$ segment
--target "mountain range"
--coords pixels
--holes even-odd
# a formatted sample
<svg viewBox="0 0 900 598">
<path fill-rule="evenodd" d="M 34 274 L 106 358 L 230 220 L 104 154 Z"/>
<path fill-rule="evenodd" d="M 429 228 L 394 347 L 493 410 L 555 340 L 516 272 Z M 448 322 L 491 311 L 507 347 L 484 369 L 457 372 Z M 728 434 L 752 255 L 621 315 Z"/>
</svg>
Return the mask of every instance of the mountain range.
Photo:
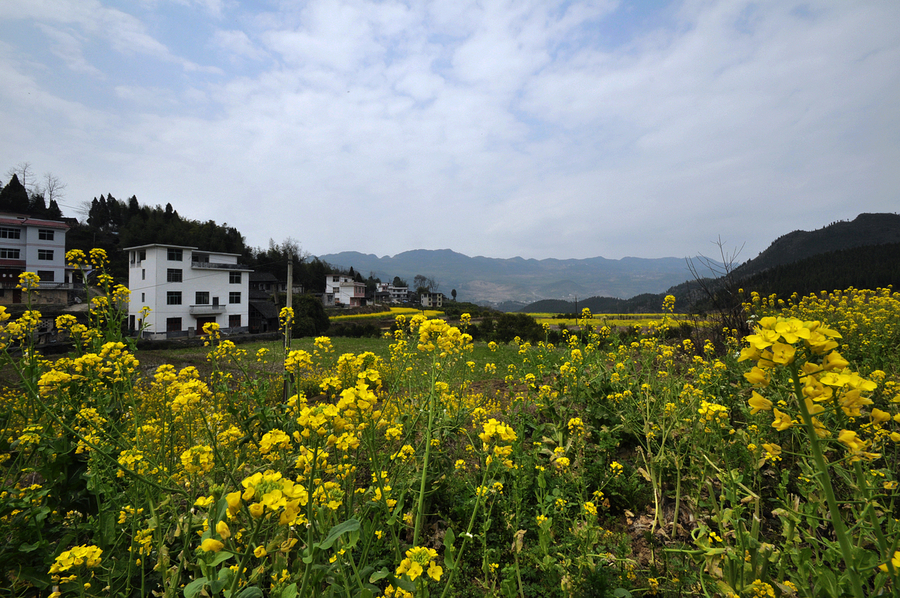
<svg viewBox="0 0 900 598">
<path fill-rule="evenodd" d="M 351 251 L 317 256 L 327 263 L 346 268 L 352 268 L 364 276 L 371 274 L 383 281 L 391 281 L 397 276 L 411 283 L 417 274 L 436 280 L 439 290 L 449 297 L 455 288 L 458 300 L 497 306 L 509 301 L 524 304 L 547 298 L 569 300 L 591 296 L 602 296 L 626 298 L 645 293 L 656 293 L 691 277 L 685 260 L 673 257 L 649 259 L 628 257 L 617 259 L 598 257 L 583 259 L 542 259 L 471 257 L 448 249 L 438 250 L 419 249 L 383 257 Z"/>
<path fill-rule="evenodd" d="M 458 300 L 489 305 L 509 310 L 538 301 L 551 299 L 569 302 L 594 297 L 626 299 L 645 294 L 660 294 L 693 279 L 687 260 L 673 257 L 608 259 L 601 257 L 582 259 L 542 259 L 470 257 L 448 249 L 438 250 L 419 249 L 383 257 L 351 251 L 318 256 L 322 261 L 346 268 L 352 267 L 364 276 L 369 274 L 388 282 L 396 276 L 411 282 L 417 274 L 434 279 L 439 285 L 438 290 L 449 296 L 456 289 Z M 861 247 L 900 243 L 900 215 L 890 213 L 864 214 L 851 221 L 837 221 L 815 231 L 796 230 L 777 239 L 757 257 L 742 264 L 732 264 L 736 277 L 747 278 L 829 252 L 839 252 Z M 719 269 L 721 264 L 713 263 Z"/>
</svg>

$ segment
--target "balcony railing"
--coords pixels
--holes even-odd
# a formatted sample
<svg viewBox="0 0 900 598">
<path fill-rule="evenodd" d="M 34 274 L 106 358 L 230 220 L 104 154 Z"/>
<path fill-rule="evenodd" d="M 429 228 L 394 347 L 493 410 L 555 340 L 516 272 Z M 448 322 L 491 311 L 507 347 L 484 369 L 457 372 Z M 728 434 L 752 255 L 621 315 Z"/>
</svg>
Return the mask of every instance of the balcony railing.
<svg viewBox="0 0 900 598">
<path fill-rule="evenodd" d="M 232 264 L 208 262 L 192 261 L 191 266 L 192 268 L 205 269 L 213 269 L 236 270 L 248 270 L 247 266 L 240 264 Z"/>
<path fill-rule="evenodd" d="M 80 290 L 84 288 L 83 284 L 79 283 L 74 283 L 42 281 L 38 285 L 37 290 Z M 5 289 L 15 289 L 19 287 L 19 282 L 0 282 L 0 288 Z"/>
<path fill-rule="evenodd" d="M 201 305 L 193 305 L 189 306 L 189 313 L 192 315 L 212 315 L 221 314 L 226 312 L 226 306 L 222 304 L 217 305 L 203 304 Z"/>
</svg>

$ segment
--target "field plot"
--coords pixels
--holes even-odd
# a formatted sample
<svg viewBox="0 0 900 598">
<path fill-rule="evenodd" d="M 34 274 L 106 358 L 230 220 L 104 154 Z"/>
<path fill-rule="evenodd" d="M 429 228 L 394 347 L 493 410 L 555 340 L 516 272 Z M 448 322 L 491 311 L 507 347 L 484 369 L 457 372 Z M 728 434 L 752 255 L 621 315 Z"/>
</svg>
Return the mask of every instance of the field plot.
<svg viewBox="0 0 900 598">
<path fill-rule="evenodd" d="M 681 314 L 668 314 L 660 313 L 658 314 L 593 314 L 592 318 L 596 326 L 623 327 L 637 327 L 644 328 L 658 326 L 665 320 L 671 324 L 682 322 L 694 322 L 691 317 Z M 567 318 L 558 318 L 559 314 L 543 313 L 528 313 L 540 323 L 546 323 L 555 327 L 562 325 L 568 327 L 578 326 L 583 323 L 581 319 L 573 317 Z"/>
<path fill-rule="evenodd" d="M 19 379 L 0 398 L 1 565 L 9 596 L 359 596 L 886 596 L 898 592 L 900 431 L 900 293 L 852 290 L 784 302 L 753 295 L 744 307 L 755 328 L 745 339 L 730 331 L 724 346 L 671 334 L 678 325 L 668 300 L 658 318 L 626 333 L 587 313 L 567 326 L 560 343 L 474 343 L 464 315 L 457 326 L 427 314 L 396 314 L 396 332 L 383 339 L 295 339 L 287 350 L 279 343 L 236 346 L 212 329 L 208 348 L 136 355 L 118 333 L 121 315 L 113 301 L 97 302 L 90 327 L 63 320 L 78 348 L 70 356 L 51 362 L 28 348 L 36 314 L 3 323 L 4 360 Z"/>
</svg>

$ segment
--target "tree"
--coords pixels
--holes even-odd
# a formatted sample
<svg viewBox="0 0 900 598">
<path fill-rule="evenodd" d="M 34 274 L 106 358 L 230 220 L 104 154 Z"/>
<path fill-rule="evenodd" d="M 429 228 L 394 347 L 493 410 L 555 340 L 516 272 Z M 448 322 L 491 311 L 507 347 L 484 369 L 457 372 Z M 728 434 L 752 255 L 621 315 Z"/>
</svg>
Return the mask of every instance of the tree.
<svg viewBox="0 0 900 598">
<path fill-rule="evenodd" d="M 392 286 L 397 287 L 408 287 L 408 283 L 406 280 L 402 279 L 398 276 L 395 276 L 392 283 Z"/>
<path fill-rule="evenodd" d="M 438 282 L 433 278 L 418 274 L 414 277 L 413 286 L 418 289 L 423 288 L 428 292 L 437 292 L 440 286 Z"/>
<path fill-rule="evenodd" d="M 29 204 L 27 213 L 34 216 L 43 217 L 46 215 L 47 207 L 44 195 L 41 193 L 32 193 L 29 199 Z"/>
<path fill-rule="evenodd" d="M 54 200 L 50 200 L 48 208 L 47 207 L 46 217 L 51 220 L 59 220 L 63 218 L 63 214 L 56 201 Z"/>
<path fill-rule="evenodd" d="M 749 329 L 743 309 L 742 299 L 740 295 L 740 283 L 734 272 L 738 264 L 737 257 L 743 249 L 743 245 L 730 253 L 726 250 L 725 243 L 719 238 L 715 243 L 721 258 L 721 263 L 702 255 L 695 258 L 700 264 L 712 274 L 712 278 L 702 276 L 699 267 L 695 264 L 694 259 L 687 258 L 687 265 L 695 283 L 705 297 L 706 302 L 716 313 L 719 320 L 714 328 L 718 337 L 723 329 L 734 329 L 743 334 L 749 334 Z"/>
<path fill-rule="evenodd" d="M 33 190 L 35 183 L 35 177 L 34 172 L 29 162 L 23 162 L 12 168 L 7 171 L 7 176 L 16 176 L 21 185 L 27 190 Z"/>
<path fill-rule="evenodd" d="M 27 189 L 20 182 L 17 174 L 13 172 L 10 182 L 0 192 L 0 210 L 18 213 L 28 213 L 30 200 Z"/>
<path fill-rule="evenodd" d="M 55 201 L 64 197 L 64 191 L 67 187 L 66 183 L 61 182 L 58 177 L 49 172 L 44 174 L 42 181 L 43 183 L 43 194 L 48 203 L 51 204 Z"/>
<path fill-rule="evenodd" d="M 457 292 L 456 289 L 452 289 L 451 292 L 451 294 L 453 301 L 456 301 L 457 296 Z"/>
<path fill-rule="evenodd" d="M 330 321 L 324 309 L 322 302 L 312 295 L 304 294 L 302 295 L 294 295 L 292 299 L 292 308 L 294 312 L 294 319 L 292 327 L 292 335 L 297 338 L 302 337 L 317 336 L 327 331 L 330 325 Z"/>
</svg>

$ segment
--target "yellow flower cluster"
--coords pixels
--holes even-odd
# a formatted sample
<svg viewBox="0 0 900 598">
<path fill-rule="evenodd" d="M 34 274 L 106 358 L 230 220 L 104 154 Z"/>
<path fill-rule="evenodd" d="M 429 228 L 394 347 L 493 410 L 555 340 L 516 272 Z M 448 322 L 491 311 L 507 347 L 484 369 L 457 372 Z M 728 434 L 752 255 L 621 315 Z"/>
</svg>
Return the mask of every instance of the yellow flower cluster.
<svg viewBox="0 0 900 598">
<path fill-rule="evenodd" d="M 439 581 L 443 572 L 443 568 L 436 564 L 437 554 L 436 550 L 429 548 L 416 546 L 406 551 L 406 558 L 404 558 L 396 569 L 396 575 L 406 575 L 410 580 L 414 581 L 427 572 L 427 576 L 435 581 Z"/>
<path fill-rule="evenodd" d="M 819 438 L 833 435 L 819 416 L 827 415 L 839 407 L 850 418 L 860 417 L 862 408 L 874 404 L 867 394 L 877 389 L 877 384 L 849 369 L 849 363 L 836 351 L 841 334 L 818 321 L 804 321 L 796 318 L 767 316 L 760 319 L 752 334 L 744 338 L 750 345 L 742 350 L 739 360 L 753 360 L 756 364 L 744 377 L 756 388 L 763 389 L 769 386 L 777 368 L 786 366 L 796 377 L 803 404 L 797 406 L 797 411 L 809 415 L 809 421 Z M 748 402 L 752 414 L 771 410 L 774 416 L 772 426 L 778 431 L 784 431 L 792 427 L 799 419 L 791 415 L 789 406 L 783 402 L 778 406 L 789 411 L 783 411 L 754 389 Z M 838 440 L 847 448 L 852 460 L 863 458 L 870 460 L 881 456 L 867 450 L 873 441 L 861 439 L 855 431 L 844 429 L 838 433 Z M 883 423 L 890 420 L 891 415 L 875 408 L 872 412 L 873 422 Z M 778 454 L 769 452 L 774 458 Z"/>
<path fill-rule="evenodd" d="M 210 471 L 214 464 L 214 460 L 213 451 L 211 447 L 203 445 L 199 445 L 190 448 L 183 452 L 180 457 L 182 466 L 187 473 L 204 473 Z"/>
<path fill-rule="evenodd" d="M 49 573 L 58 581 L 60 573 L 72 570 L 78 567 L 95 568 L 100 566 L 102 553 L 102 549 L 94 545 L 81 545 L 72 548 L 61 553 L 55 560 L 49 571 Z"/>
<path fill-rule="evenodd" d="M 438 352 L 441 357 L 472 350 L 472 336 L 462 332 L 456 327 L 450 326 L 446 321 L 439 319 L 428 320 L 417 316 L 411 320 L 411 327 L 417 326 L 416 330 L 418 337 L 418 350 L 422 352 Z"/>
<path fill-rule="evenodd" d="M 308 504 L 309 494 L 303 485 L 283 477 L 281 473 L 269 470 L 265 472 L 258 472 L 242 480 L 243 491 L 239 490 L 226 495 L 226 500 L 228 504 L 228 512 L 233 515 L 239 511 L 243 502 L 249 503 L 247 508 L 251 516 L 256 519 L 261 517 L 266 513 L 279 513 L 279 524 L 289 526 L 306 522 L 305 516 L 299 511 Z"/>
</svg>

